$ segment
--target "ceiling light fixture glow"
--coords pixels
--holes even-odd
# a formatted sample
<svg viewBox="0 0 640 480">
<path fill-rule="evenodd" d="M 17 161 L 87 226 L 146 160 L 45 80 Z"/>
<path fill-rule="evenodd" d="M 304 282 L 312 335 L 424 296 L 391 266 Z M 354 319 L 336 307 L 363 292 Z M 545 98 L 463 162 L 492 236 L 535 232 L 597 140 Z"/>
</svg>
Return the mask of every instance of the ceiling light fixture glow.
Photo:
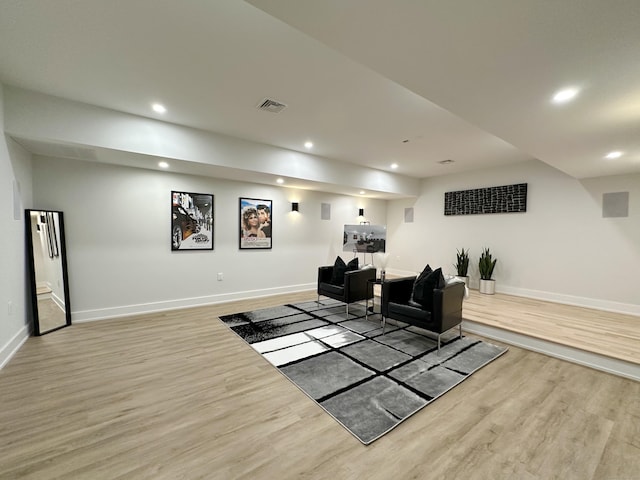
<svg viewBox="0 0 640 480">
<path fill-rule="evenodd" d="M 152 104 L 152 108 L 155 112 L 160 113 L 162 114 L 166 112 L 166 107 L 165 107 L 161 104 L 157 103 L 153 103 L 155 104 Z"/>
<path fill-rule="evenodd" d="M 366 194 L 366 192 L 362 190 L 362 191 L 359 192 L 360 195 L 362 195 Z"/>
<path fill-rule="evenodd" d="M 305 148 L 310 149 L 313 147 L 313 143 L 310 141 L 308 141 L 304 143 Z"/>
<path fill-rule="evenodd" d="M 570 101 L 574 99 L 577 95 L 579 91 L 577 88 L 567 88 L 559 91 L 554 94 L 553 99 L 553 103 L 565 103 Z"/>
<path fill-rule="evenodd" d="M 612 151 L 605 156 L 606 159 L 613 159 L 620 158 L 623 154 L 623 152 L 619 151 Z"/>
<path fill-rule="evenodd" d="M 164 161 L 160 161 L 158 164 L 159 167 L 165 169 L 169 167 L 169 165 L 168 163 Z"/>
<path fill-rule="evenodd" d="M 398 164 L 396 163 L 392 163 L 390 166 L 390 168 L 395 170 L 396 169 L 398 168 Z"/>
<path fill-rule="evenodd" d="M 275 181 L 279 184 L 283 184 L 284 183 L 284 179 L 280 178 L 279 178 Z"/>
</svg>

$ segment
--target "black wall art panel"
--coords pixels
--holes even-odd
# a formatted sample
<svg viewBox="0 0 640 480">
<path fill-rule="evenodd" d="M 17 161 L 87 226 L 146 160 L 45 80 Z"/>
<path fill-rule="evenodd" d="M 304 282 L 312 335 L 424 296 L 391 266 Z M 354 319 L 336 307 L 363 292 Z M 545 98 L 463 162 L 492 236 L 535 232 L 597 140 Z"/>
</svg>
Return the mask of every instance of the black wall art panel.
<svg viewBox="0 0 640 480">
<path fill-rule="evenodd" d="M 527 183 L 484 188 L 449 192 L 445 192 L 444 205 L 444 215 L 464 215 L 498 213 L 513 213 L 526 212 L 527 198 Z"/>
</svg>

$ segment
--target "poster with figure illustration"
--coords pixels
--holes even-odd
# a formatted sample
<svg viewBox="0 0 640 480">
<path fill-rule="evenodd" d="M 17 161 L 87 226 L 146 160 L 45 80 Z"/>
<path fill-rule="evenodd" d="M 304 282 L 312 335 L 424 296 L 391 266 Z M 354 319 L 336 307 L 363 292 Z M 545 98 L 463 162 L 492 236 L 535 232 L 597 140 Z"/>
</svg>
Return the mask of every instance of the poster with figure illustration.
<svg viewBox="0 0 640 480">
<path fill-rule="evenodd" d="M 172 219 L 171 224 L 171 251 L 199 250 L 213 250 L 214 242 L 214 196 L 210 194 L 203 194 L 187 192 L 171 191 L 171 200 Z"/>
<path fill-rule="evenodd" d="M 239 198 L 239 249 L 272 249 L 272 201 L 268 200 L 247 198 Z"/>
</svg>

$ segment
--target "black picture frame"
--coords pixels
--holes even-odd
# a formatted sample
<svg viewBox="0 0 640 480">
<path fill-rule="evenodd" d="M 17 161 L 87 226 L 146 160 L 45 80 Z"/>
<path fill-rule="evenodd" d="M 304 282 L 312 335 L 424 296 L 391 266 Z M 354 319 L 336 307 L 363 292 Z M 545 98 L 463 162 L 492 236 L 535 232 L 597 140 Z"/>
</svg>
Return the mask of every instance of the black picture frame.
<svg viewBox="0 0 640 480">
<path fill-rule="evenodd" d="M 214 195 L 210 194 L 176 191 L 171 190 L 171 251 L 179 251 L 214 250 Z"/>
<path fill-rule="evenodd" d="M 272 200 L 239 197 L 239 247 L 241 250 L 246 249 L 272 249 L 273 206 Z M 257 223 L 253 218 L 254 215 Z"/>
</svg>

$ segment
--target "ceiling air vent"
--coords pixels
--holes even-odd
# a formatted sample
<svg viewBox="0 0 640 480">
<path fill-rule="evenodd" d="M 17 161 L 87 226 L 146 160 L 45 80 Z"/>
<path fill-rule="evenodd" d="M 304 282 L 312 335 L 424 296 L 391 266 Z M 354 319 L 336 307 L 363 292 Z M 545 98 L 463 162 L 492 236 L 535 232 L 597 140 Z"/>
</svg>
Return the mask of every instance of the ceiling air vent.
<svg viewBox="0 0 640 480">
<path fill-rule="evenodd" d="M 279 113 L 288 106 L 287 105 L 269 98 L 266 98 L 256 107 L 261 110 L 266 111 L 273 113 Z"/>
</svg>

